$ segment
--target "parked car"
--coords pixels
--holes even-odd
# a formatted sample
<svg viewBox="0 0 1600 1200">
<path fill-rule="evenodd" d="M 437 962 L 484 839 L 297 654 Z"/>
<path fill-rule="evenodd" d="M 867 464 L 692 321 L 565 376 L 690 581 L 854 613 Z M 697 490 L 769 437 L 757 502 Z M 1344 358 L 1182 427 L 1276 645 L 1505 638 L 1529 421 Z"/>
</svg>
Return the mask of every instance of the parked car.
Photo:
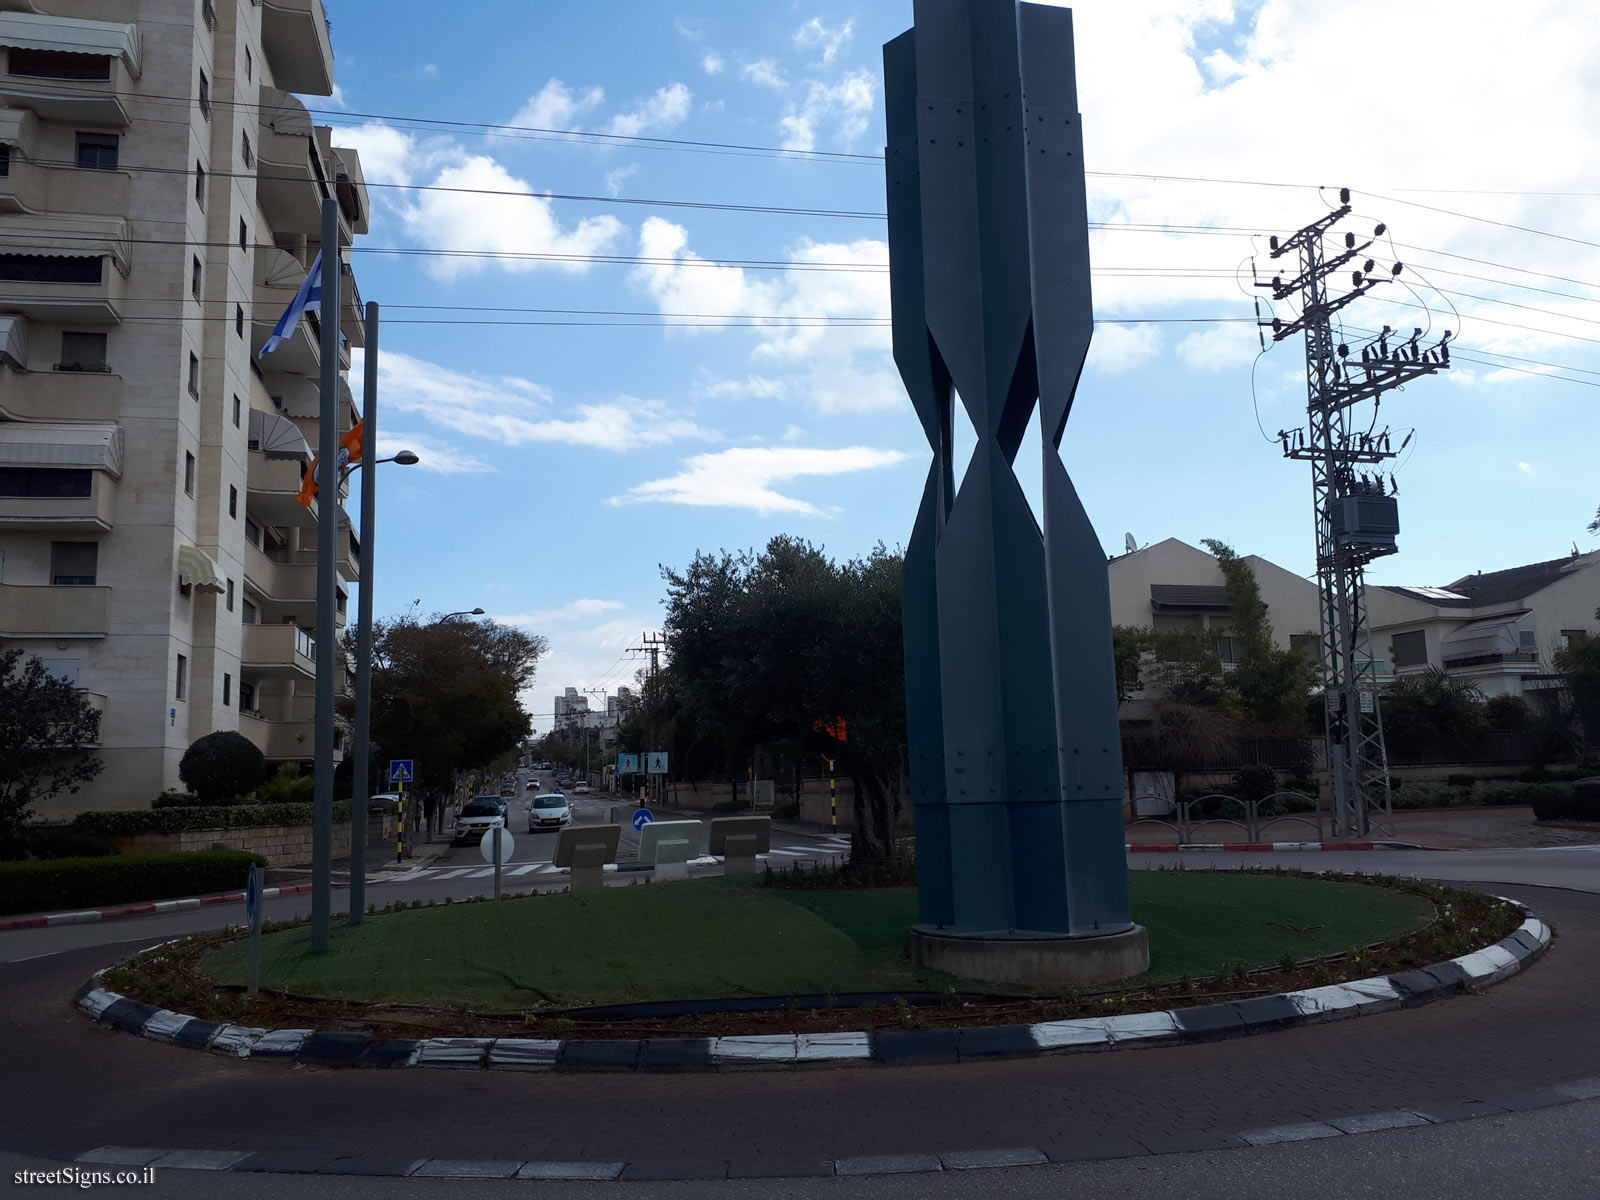
<svg viewBox="0 0 1600 1200">
<path fill-rule="evenodd" d="M 580 783 L 573 788 L 574 794 L 586 794 L 590 792 L 590 787 L 585 783 Z"/>
<path fill-rule="evenodd" d="M 507 806 L 499 796 L 485 795 L 476 797 L 462 808 L 457 816 L 453 831 L 453 841 L 458 843 L 467 842 L 480 837 L 491 828 L 507 826 Z"/>
<path fill-rule="evenodd" d="M 532 833 L 545 829 L 553 829 L 569 824 L 572 818 L 570 806 L 566 797 L 559 793 L 549 793 L 536 796 L 530 803 L 528 809 L 528 831 Z"/>
</svg>

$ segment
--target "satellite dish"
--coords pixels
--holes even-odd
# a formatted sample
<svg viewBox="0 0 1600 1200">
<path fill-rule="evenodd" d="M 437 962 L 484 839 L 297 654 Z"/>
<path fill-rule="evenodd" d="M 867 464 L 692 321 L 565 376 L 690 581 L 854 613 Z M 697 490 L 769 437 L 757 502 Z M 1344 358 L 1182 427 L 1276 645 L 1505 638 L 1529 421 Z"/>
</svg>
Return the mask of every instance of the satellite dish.
<svg viewBox="0 0 1600 1200">
<path fill-rule="evenodd" d="M 1125 534 L 1125 551 L 1130 554 L 1138 551 L 1138 546 L 1133 534 L 1129 532 Z"/>
</svg>

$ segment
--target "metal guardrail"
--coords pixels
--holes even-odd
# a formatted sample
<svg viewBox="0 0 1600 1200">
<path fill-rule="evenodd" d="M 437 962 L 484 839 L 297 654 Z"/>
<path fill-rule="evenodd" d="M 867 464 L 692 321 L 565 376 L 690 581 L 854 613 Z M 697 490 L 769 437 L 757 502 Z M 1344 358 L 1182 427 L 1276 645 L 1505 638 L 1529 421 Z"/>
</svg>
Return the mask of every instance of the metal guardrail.
<svg viewBox="0 0 1600 1200">
<path fill-rule="evenodd" d="M 1160 817 L 1136 818 L 1126 828 L 1149 824 L 1172 829 L 1180 844 L 1195 842 L 1195 830 L 1212 825 L 1230 825 L 1239 829 L 1247 842 L 1262 842 L 1262 830 L 1281 823 L 1299 823 L 1315 830 L 1318 842 L 1324 839 L 1325 814 L 1331 829 L 1331 813 L 1327 811 L 1320 797 L 1293 791 L 1278 791 L 1258 800 L 1244 800 L 1218 792 L 1186 801 L 1175 801 L 1172 819 Z M 1309 802 L 1312 807 L 1304 812 L 1267 813 L 1263 810 L 1272 800 L 1288 798 Z M 1198 810 L 1211 801 L 1217 801 L 1222 812 L 1207 817 Z"/>
</svg>

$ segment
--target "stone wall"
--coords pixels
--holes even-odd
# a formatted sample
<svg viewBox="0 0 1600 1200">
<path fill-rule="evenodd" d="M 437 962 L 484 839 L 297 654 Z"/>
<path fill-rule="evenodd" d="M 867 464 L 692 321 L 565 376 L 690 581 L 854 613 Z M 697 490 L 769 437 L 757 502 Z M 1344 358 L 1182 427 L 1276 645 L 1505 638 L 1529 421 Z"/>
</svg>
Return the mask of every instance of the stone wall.
<svg viewBox="0 0 1600 1200">
<path fill-rule="evenodd" d="M 172 853 L 221 849 L 240 850 L 263 855 L 273 868 L 310 866 L 312 859 L 312 825 L 307 824 L 224 829 L 204 829 L 165 833 L 147 833 L 112 838 L 122 854 Z M 393 844 L 395 833 L 395 818 L 392 813 L 370 819 L 369 842 Z M 350 848 L 350 826 L 348 822 L 336 822 L 333 829 L 333 855 L 335 859 L 348 857 Z"/>
</svg>

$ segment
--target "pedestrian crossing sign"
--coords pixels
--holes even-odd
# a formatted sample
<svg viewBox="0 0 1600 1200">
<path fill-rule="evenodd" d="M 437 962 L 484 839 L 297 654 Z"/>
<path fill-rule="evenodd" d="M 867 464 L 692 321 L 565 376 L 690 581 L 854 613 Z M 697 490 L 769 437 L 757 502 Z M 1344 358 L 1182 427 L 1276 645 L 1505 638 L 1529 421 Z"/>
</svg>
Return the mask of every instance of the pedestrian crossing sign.
<svg viewBox="0 0 1600 1200">
<path fill-rule="evenodd" d="M 414 783 L 414 760 L 405 759 L 403 760 L 390 760 L 389 779 L 391 783 Z"/>
<path fill-rule="evenodd" d="M 647 756 L 647 773 L 654 775 L 664 775 L 668 773 L 668 752 L 649 752 Z"/>
</svg>

